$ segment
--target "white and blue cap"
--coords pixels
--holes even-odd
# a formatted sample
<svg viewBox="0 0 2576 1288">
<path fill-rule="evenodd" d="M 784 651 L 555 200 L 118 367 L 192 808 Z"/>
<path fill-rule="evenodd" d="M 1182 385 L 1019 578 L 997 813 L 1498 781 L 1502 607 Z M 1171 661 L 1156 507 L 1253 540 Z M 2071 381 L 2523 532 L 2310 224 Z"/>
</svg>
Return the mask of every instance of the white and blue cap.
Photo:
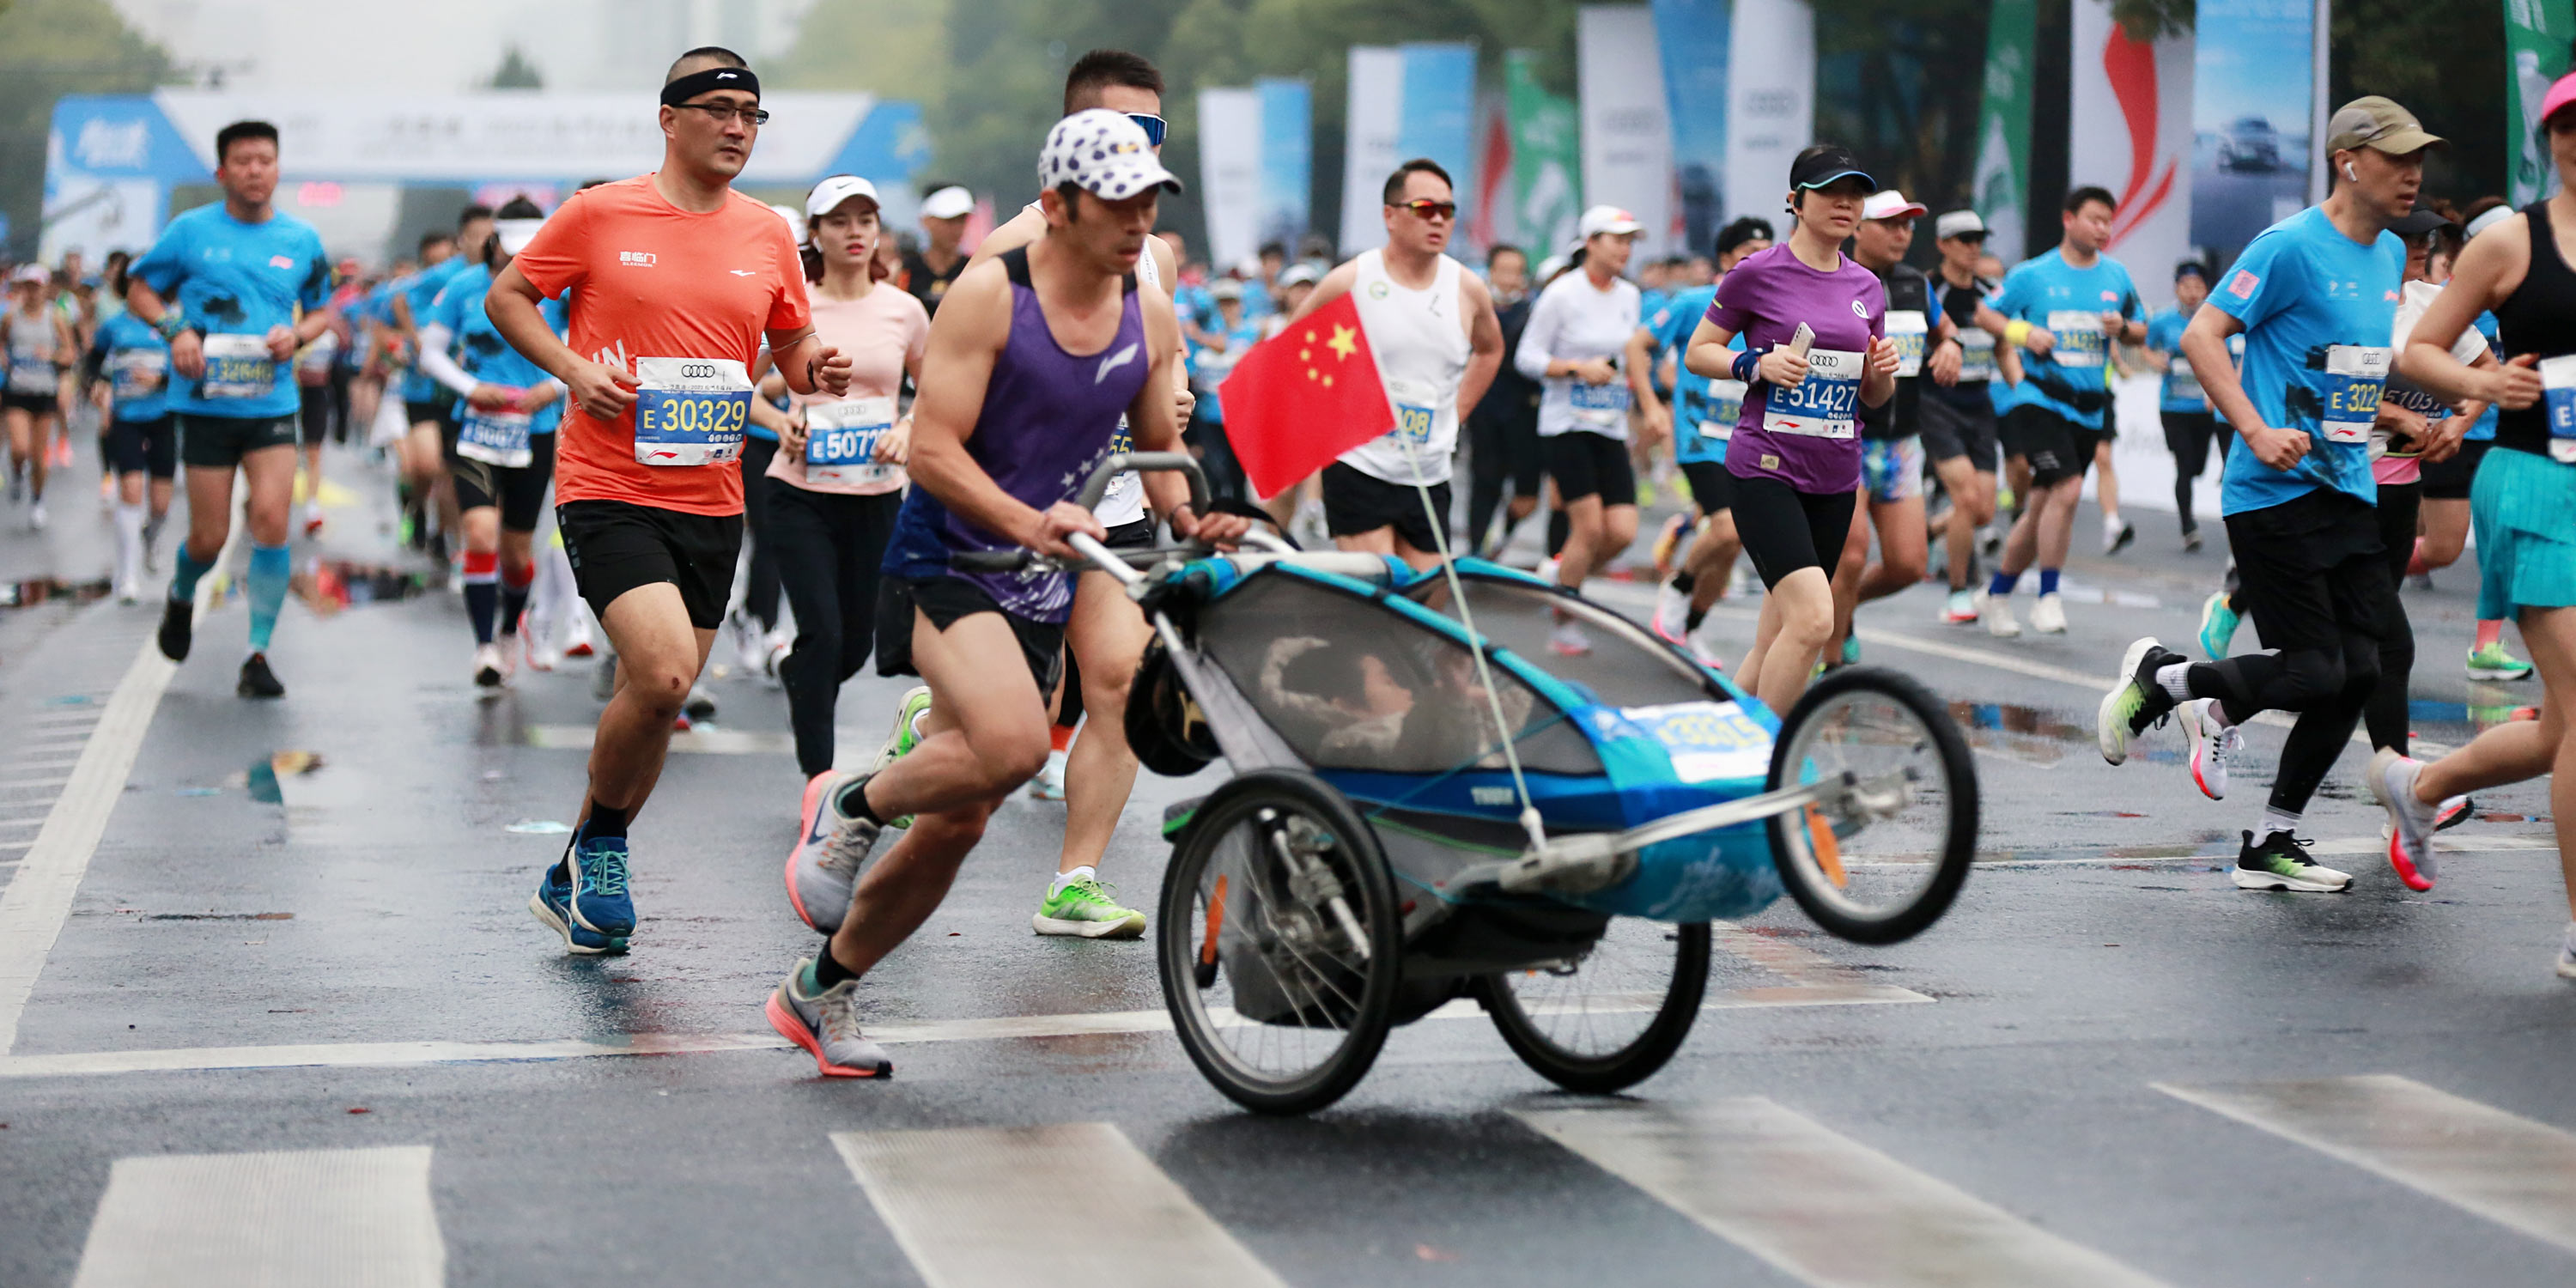
<svg viewBox="0 0 2576 1288">
<path fill-rule="evenodd" d="M 1052 189 L 1068 182 L 1106 201 L 1124 201 L 1156 186 L 1172 192 L 1183 191 L 1182 182 L 1162 166 L 1142 128 L 1123 114 L 1103 109 L 1089 109 L 1061 119 L 1049 132 L 1038 168 L 1042 188 Z"/>
</svg>

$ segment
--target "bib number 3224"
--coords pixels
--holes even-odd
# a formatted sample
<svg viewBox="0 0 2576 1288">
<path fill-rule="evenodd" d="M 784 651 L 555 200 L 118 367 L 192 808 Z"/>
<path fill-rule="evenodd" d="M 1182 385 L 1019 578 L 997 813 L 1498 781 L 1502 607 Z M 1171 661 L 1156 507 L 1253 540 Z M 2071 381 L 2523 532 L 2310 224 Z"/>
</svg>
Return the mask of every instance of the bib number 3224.
<svg viewBox="0 0 2576 1288">
<path fill-rule="evenodd" d="M 2391 365 L 2393 349 L 2382 346 L 2333 345 L 2328 348 L 2326 362 L 2325 404 L 2321 420 L 2325 438 L 2332 443 L 2367 445 Z"/>
<path fill-rule="evenodd" d="M 753 391 L 743 362 L 719 359 L 643 357 L 634 362 L 639 385 L 635 407 L 635 460 L 649 466 L 690 466 L 727 463 L 740 457 Z"/>
</svg>

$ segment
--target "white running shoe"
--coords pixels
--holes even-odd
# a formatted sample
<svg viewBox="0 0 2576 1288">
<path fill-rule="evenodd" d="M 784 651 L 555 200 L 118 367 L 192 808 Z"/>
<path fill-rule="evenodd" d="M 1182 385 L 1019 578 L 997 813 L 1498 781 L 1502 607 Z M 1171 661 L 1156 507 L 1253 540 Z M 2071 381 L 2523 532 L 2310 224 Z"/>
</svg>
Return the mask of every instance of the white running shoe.
<svg viewBox="0 0 2576 1288">
<path fill-rule="evenodd" d="M 2216 699 L 2194 699 L 2182 705 L 2179 712 L 2189 747 L 2189 766 L 2194 783 L 2209 800 L 2220 800 L 2225 797 L 2229 782 L 2229 767 L 2242 750 L 2242 734 L 2238 727 L 2221 723 L 2211 711 Z"/>
<path fill-rule="evenodd" d="M 505 657 L 497 644 L 486 643 L 476 646 L 473 662 L 473 680 L 478 688 L 489 690 L 501 687 L 507 678 Z"/>
<path fill-rule="evenodd" d="M 2064 634 L 2068 630 L 2061 593 L 2042 594 L 2037 598 L 2031 616 L 2031 628 L 2043 634 Z"/>
<path fill-rule="evenodd" d="M 1561 562 L 1558 557 L 1550 556 L 1539 564 L 1534 574 L 1538 579 L 1552 586 L 1558 584 Z"/>
<path fill-rule="evenodd" d="M 2559 978 L 2576 980 L 2576 922 L 2571 922 L 2562 940 L 2562 945 L 2555 962 L 2555 972 Z"/>
<path fill-rule="evenodd" d="M 1027 793 L 1032 799 L 1059 802 L 1065 800 L 1064 776 L 1067 752 L 1050 750 L 1043 768 L 1028 784 Z"/>
<path fill-rule="evenodd" d="M 1982 621 L 1989 635 L 2000 638 L 2012 638 L 2021 635 L 2021 627 L 2011 609 L 2009 597 L 1995 598 L 1987 590 L 1981 589 L 1974 592 L 1973 603 L 1977 619 Z"/>
<path fill-rule="evenodd" d="M 563 628 L 562 655 L 572 657 L 592 656 L 596 651 L 594 636 L 586 611 L 580 604 L 574 603 L 565 609 L 569 617 Z"/>
<path fill-rule="evenodd" d="M 140 602 L 141 592 L 138 582 L 130 579 L 120 579 L 116 585 L 114 593 L 120 605 L 131 606 Z"/>
<path fill-rule="evenodd" d="M 2367 769 L 2367 783 L 2373 794 L 2388 811 L 2394 829 L 2386 851 L 2392 866 L 2407 888 L 2419 892 L 2431 890 L 2437 878 L 2438 860 L 2432 838 L 2439 823 L 2439 806 L 2422 802 L 2417 796 L 2417 782 L 2424 764 L 2384 747 L 2374 755 Z"/>
<path fill-rule="evenodd" d="M 523 610 L 516 634 L 522 642 L 525 666 L 536 672 L 553 672 L 562 661 L 562 653 L 548 641 L 543 632 L 536 629 L 536 624 L 531 614 Z"/>
<path fill-rule="evenodd" d="M 42 532 L 47 528 L 49 518 L 47 508 L 40 498 L 32 504 L 29 511 L 29 526 L 31 531 Z"/>
<path fill-rule="evenodd" d="M 780 687 L 782 683 L 781 666 L 792 651 L 792 640 L 781 631 L 771 631 L 761 642 L 760 669 L 764 680 L 771 688 Z"/>
<path fill-rule="evenodd" d="M 1551 631 L 1549 642 L 1551 650 L 1562 656 L 1577 657 L 1588 655 L 1592 647 L 1588 635 L 1578 623 L 1568 620 L 1557 623 Z"/>
<path fill-rule="evenodd" d="M 1686 628 L 1691 597 L 1666 581 L 1659 586 L 1655 611 L 1651 623 L 1654 633 L 1668 642 L 1680 645 L 1687 645 Z"/>
</svg>

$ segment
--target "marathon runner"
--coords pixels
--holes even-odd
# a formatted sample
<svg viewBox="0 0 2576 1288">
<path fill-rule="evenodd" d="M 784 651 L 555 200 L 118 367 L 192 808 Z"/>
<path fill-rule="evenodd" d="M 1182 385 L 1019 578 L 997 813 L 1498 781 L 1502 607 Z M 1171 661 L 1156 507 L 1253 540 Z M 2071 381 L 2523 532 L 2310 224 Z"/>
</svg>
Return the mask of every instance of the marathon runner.
<svg viewBox="0 0 2576 1288">
<path fill-rule="evenodd" d="M 1880 405 L 1892 398 L 1899 362 L 1895 346 L 1885 338 L 1886 291 L 1875 274 L 1840 252 L 1859 224 L 1874 181 L 1845 148 L 1822 143 L 1799 152 L 1790 172 L 1789 208 L 1795 220 L 1789 241 L 1745 259 L 1718 281 L 1716 298 L 1686 350 L 1684 367 L 1705 377 L 1744 380 L 1749 387 L 1727 453 L 1738 532 L 1767 590 L 1753 647 L 1735 675 L 1774 710 L 1789 710 L 1804 690 L 1834 630 L 1832 578 L 1850 532 L 1862 476 L 1862 447 L 1856 435 L 1859 407 Z M 1745 336 L 1745 351 L 1728 348 L 1738 334 Z"/>
<path fill-rule="evenodd" d="M 404 338 L 412 361 L 401 390 L 411 428 L 404 447 L 407 475 L 424 513 L 434 502 L 438 524 L 437 535 L 425 545 L 435 558 L 452 561 L 461 558 L 461 545 L 454 539 L 461 518 L 451 476 L 461 423 L 450 392 L 429 375 L 420 361 L 419 328 L 439 293 L 454 276 L 481 264 L 491 236 L 494 212 L 478 203 L 461 210 L 451 254 L 433 264 L 428 262 L 389 300 L 396 329 Z"/>
<path fill-rule="evenodd" d="M 123 603 L 138 603 L 152 545 L 172 503 L 178 444 L 167 406 L 170 367 L 168 342 L 129 311 L 120 309 L 100 322 L 87 362 L 86 383 L 96 390 L 108 418 L 111 468 L 119 487 L 114 513 L 117 542 L 115 593 Z M 127 268 L 120 263 L 110 274 L 110 289 L 121 299 L 127 291 Z"/>
<path fill-rule="evenodd" d="M 2499 420 L 2499 412 L 2491 406 L 2471 422 L 2460 452 L 2448 460 L 2425 465 L 2420 537 L 2410 572 L 2428 578 L 2431 572 L 2453 564 L 2464 552 L 2471 523 L 2471 486 L 2483 459 L 2491 449 Z M 2489 681 L 2519 681 L 2532 675 L 2532 664 L 2509 651 L 2502 642 L 2503 620 L 2481 617 L 2464 668 L 2468 678 Z M 2472 239 L 2517 213 L 2504 199 L 2491 197 L 2472 204 L 2464 237 Z M 2492 347 L 2499 338 L 2498 322 L 2492 313 L 2480 313 L 2474 325 Z"/>
<path fill-rule="evenodd" d="M 2196 261 L 2184 261 L 2174 269 L 2175 307 L 2150 316 L 2142 348 L 2147 366 L 2161 374 L 2159 412 L 2166 443 L 2175 461 L 2174 496 L 2184 552 L 2197 553 L 2203 545 L 2195 513 L 2195 484 L 2208 465 L 2214 439 L 2222 472 L 2234 434 L 2216 415 L 2180 344 L 2184 331 L 2208 295 L 2207 268 Z"/>
<path fill-rule="evenodd" d="M 1557 497 L 1564 505 L 1566 536 L 1552 579 L 1577 593 L 1593 570 L 1605 567 L 1634 541 L 1637 521 L 1636 482 L 1627 445 L 1631 403 L 1653 400 L 1650 370 L 1620 370 L 1621 361 L 1642 317 L 1640 289 L 1622 276 L 1643 227 L 1627 210 L 1600 204 L 1580 216 L 1575 266 L 1541 291 L 1514 358 L 1523 375 L 1544 384 L 1538 429 Z M 1588 654 L 1590 638 L 1572 618 L 1561 616 L 1551 631 L 1550 648 L 1563 656 Z"/>
<path fill-rule="evenodd" d="M 943 297 L 971 262 L 961 243 L 975 203 L 970 190 L 958 185 L 935 185 L 922 200 L 918 218 L 928 240 L 921 249 L 901 253 L 907 290 L 934 316 Z"/>
<path fill-rule="evenodd" d="M 1863 466 L 1861 505 L 1866 507 L 1867 524 L 1856 520 L 1833 579 L 1841 664 L 1858 663 L 1861 654 L 1851 620 L 1857 604 L 1895 594 L 1923 580 L 1927 562 L 1921 405 L 1925 373 L 1936 386 L 1955 383 L 1963 358 L 1957 328 L 1925 274 L 1902 261 L 1912 246 L 1914 221 L 1929 210 L 1891 189 L 1870 196 L 1854 238 L 1852 258 L 1878 276 L 1886 292 L 1886 337 L 1896 348 L 1899 362 L 1895 392 L 1886 403 L 1860 408 Z M 1879 561 L 1869 562 L 1869 528 L 1877 530 Z"/>
<path fill-rule="evenodd" d="M 623 952 L 637 922 L 628 888 L 628 825 L 657 783 L 672 731 L 724 615 L 742 539 L 742 478 L 735 468 L 754 391 L 748 374 L 765 336 L 790 389 L 844 394 L 851 363 L 816 338 L 798 253 L 785 225 L 764 205 L 729 187 L 749 158 L 763 120 L 758 79 L 737 53 L 702 46 L 671 64 L 659 99 L 666 154 L 657 172 L 576 192 L 495 279 L 484 305 L 496 330 L 514 348 L 567 387 L 575 408 L 559 428 L 557 521 L 581 587 L 619 655 L 617 689 L 600 717 L 589 763 L 589 789 L 565 858 L 543 874 L 530 909 L 578 955 Z M 569 345 L 556 334 L 541 305 L 570 291 Z"/>
<path fill-rule="evenodd" d="M 272 207 L 279 162 L 278 131 L 266 121 L 239 121 L 218 131 L 216 177 L 225 199 L 177 215 L 129 272 L 128 309 L 170 342 L 174 378 L 167 397 L 187 474 L 189 533 L 178 554 L 157 644 L 171 661 L 185 660 L 192 644 L 194 592 L 229 537 L 235 470 L 247 477 L 251 551 L 248 570 L 249 648 L 236 684 L 240 697 L 277 698 L 285 693 L 265 655 L 288 589 L 292 563 L 288 540 L 300 398 L 278 368 L 328 325 L 329 264 L 315 228 Z"/>
<path fill-rule="evenodd" d="M 2135 345 L 2144 335 L 2141 304 L 2125 266 L 2103 254 L 2117 203 L 2105 189 L 2087 186 L 2070 191 L 2063 204 L 2061 245 L 2011 269 L 1993 306 L 2007 321 L 2006 342 L 2022 349 L 2023 379 L 2012 387 L 2001 423 L 2006 450 L 2026 458 L 2031 472 L 2030 495 L 2006 539 L 1999 568 L 1976 607 L 1990 634 L 2007 637 L 2021 633 L 2008 602 L 2024 571 L 2037 564 L 2040 580 L 2031 625 L 2041 633 L 2065 633 L 2066 621 L 2059 585 L 2086 470 L 2093 464 L 2106 433 L 2108 348 L 2112 339 Z"/>
<path fill-rule="evenodd" d="M 1543 387 L 1521 374 L 1516 365 L 1517 348 L 1534 302 L 1527 253 L 1515 245 L 1499 244 L 1488 250 L 1485 277 L 1504 345 L 1503 357 L 1485 394 L 1464 417 L 1469 443 L 1470 493 L 1468 525 L 1471 546 L 1478 556 L 1492 557 L 1508 544 L 1512 532 L 1536 509 L 1544 468 L 1537 435 L 1537 415 Z M 1294 517 L 1296 489 L 1290 489 L 1286 506 L 1275 500 L 1269 504 L 1284 533 Z M 1505 518 L 1500 533 L 1493 532 L 1493 519 L 1499 509 Z"/>
<path fill-rule="evenodd" d="M 1713 380 L 1678 367 L 1679 357 L 1715 299 L 1717 279 L 1678 292 L 1650 317 L 1640 334 L 1649 338 L 1657 367 L 1669 353 L 1676 363 L 1671 411 L 1675 460 L 1690 489 L 1699 520 L 1688 551 L 1659 592 L 1652 627 L 1660 637 L 1689 649 L 1703 664 L 1722 668 L 1719 660 L 1697 637 L 1708 611 L 1725 592 L 1742 544 L 1732 514 L 1732 477 L 1724 467 L 1726 445 L 1740 417 L 1745 384 L 1731 376 Z M 1717 234 L 1715 270 L 1720 277 L 1745 258 L 1773 245 L 1774 233 L 1769 221 L 1747 215 L 1730 223 Z M 1631 361 L 1639 354 L 1638 341 L 1631 339 Z"/>
<path fill-rule="evenodd" d="M 2000 283 L 1979 273 L 1988 229 L 1976 211 L 1965 209 L 1942 213 L 1934 223 L 1940 262 L 1935 287 L 1943 314 L 1952 321 L 1961 347 L 1958 378 L 1947 386 L 1937 381 L 1923 390 L 1919 409 L 1922 445 L 1950 505 L 1945 519 L 1937 526 L 1945 544 L 1948 592 L 1942 620 L 1956 625 L 1978 620 L 1975 595 L 1978 531 L 1994 522 L 1997 502 L 1998 426 L 1991 388 L 1999 379 L 1997 342 L 2005 323 L 1986 301 Z"/>
<path fill-rule="evenodd" d="M 322 332 L 299 348 L 291 363 L 299 401 L 298 419 L 303 503 L 302 528 L 308 538 L 318 535 L 324 522 L 320 501 L 322 445 L 334 433 L 338 418 L 332 377 L 342 346 L 341 332 L 346 324 L 341 314 L 327 300 L 323 311 L 329 323 Z"/>
<path fill-rule="evenodd" d="M 807 848 L 790 884 L 801 917 L 833 935 L 822 953 L 795 966 L 766 1006 L 771 1025 L 813 1054 L 826 1076 L 883 1076 L 893 1062 L 860 1032 L 856 982 L 936 909 L 997 804 L 1044 763 L 1047 694 L 1054 686 L 1075 593 L 1070 573 L 1037 570 L 987 574 L 954 568 L 956 554 L 1019 547 L 1068 558 L 1067 534 L 1107 535 L 1107 524 L 1069 501 L 1089 472 L 1131 438 L 1143 450 L 1176 450 L 1180 437 L 1173 391 L 1181 337 L 1169 300 L 1135 279 L 1163 191 L 1179 185 L 1154 155 L 1148 133 L 1121 111 L 1094 108 L 1074 113 L 1051 128 L 1039 166 L 1046 232 L 1033 243 L 969 268 L 947 295 L 929 338 L 909 464 L 914 480 L 888 557 L 878 665 L 886 673 L 919 672 L 933 693 L 923 740 L 906 755 L 828 795 L 831 842 Z M 1178 536 L 1227 541 L 1245 530 L 1241 517 L 1192 513 L 1182 479 L 1156 473 L 1144 485 Z M 861 889 L 857 871 L 888 819 L 918 819 L 869 869 Z"/>
<path fill-rule="evenodd" d="M 10 458 L 9 496 L 13 503 L 28 503 L 27 523 L 31 530 L 42 531 L 49 521 L 43 495 L 53 455 L 53 439 L 60 430 L 60 375 L 79 353 L 72 327 L 50 298 L 51 275 L 38 264 L 20 267 L 10 280 L 10 297 L 6 315 L 0 315 L 0 348 L 6 349 L 8 366 L 5 388 L 0 388 L 0 416 L 5 416 Z"/>
<path fill-rule="evenodd" d="M 2437 875 L 2432 837 L 2442 803 L 2450 797 L 2554 773 L 2550 797 L 2572 918 L 2554 962 L 2557 976 L 2576 980 L 2576 741 L 2568 716 L 2576 701 L 2576 547 L 2567 538 L 2576 503 L 2576 309 L 2576 136 L 2576 74 L 2559 79 L 2543 97 L 2539 118 L 2560 187 L 2468 243 L 2453 278 L 2412 332 L 2401 362 L 2406 375 L 2439 397 L 2485 400 L 2500 408 L 2493 448 L 2478 471 L 2471 497 L 2481 572 L 2480 618 L 2516 617 L 2546 690 L 2537 719 L 2492 726 L 2465 747 L 2427 765 L 2388 748 L 2374 755 L 2367 781 L 2393 819 L 2390 859 L 2410 888 L 2429 889 Z M 2512 357 L 2500 368 L 2475 371 L 2462 365 L 2450 347 L 2490 309 L 2500 323 L 2499 349 Z"/>
<path fill-rule="evenodd" d="M 2186 330 L 2181 346 L 2205 390 L 2243 442 L 2226 460 L 2222 504 L 2246 602 L 2268 651 L 2194 665 L 2148 636 L 2129 645 L 2118 683 L 2100 703 L 2096 730 L 2106 762 L 2122 764 L 2137 736 L 2182 705 L 2195 775 L 2208 795 L 2224 794 L 2225 731 L 2270 708 L 2298 713 L 2257 827 L 2245 832 L 2233 880 L 2240 889 L 2331 893 L 2349 888 L 2349 875 L 2315 863 L 2296 831 L 2308 802 L 2358 723 L 2383 671 L 2403 671 L 2411 644 L 2381 538 L 2369 459 L 2405 267 L 2405 247 L 2387 228 L 2412 210 L 2428 149 L 2441 142 L 2394 102 L 2370 95 L 2344 105 L 2330 118 L 2325 145 L 2336 184 L 2327 201 L 2273 225 L 2250 244 Z M 2246 337 L 2242 381 L 2228 359 L 2228 339 Z"/>
<path fill-rule="evenodd" d="M 541 207 L 521 196 L 499 210 L 492 237 L 474 265 L 449 277 L 422 320 L 419 357 L 424 370 L 458 398 L 460 429 L 453 472 L 464 551 L 464 596 L 476 644 L 472 666 L 473 683 L 486 690 L 500 688 L 518 662 L 520 623 L 534 577 L 533 542 L 554 470 L 565 385 L 511 346 L 488 315 L 485 304 L 495 278 L 529 245 L 546 221 Z M 549 299 L 539 307 L 550 333 L 559 339 L 568 327 L 565 302 Z"/>
<path fill-rule="evenodd" d="M 1288 321 L 1292 324 L 1346 294 L 1351 295 L 1398 424 L 1389 433 L 1344 453 L 1321 473 L 1328 531 L 1338 549 L 1396 555 L 1417 569 L 1435 566 L 1448 545 L 1452 466 L 1461 415 L 1470 413 L 1489 388 L 1503 356 L 1503 337 L 1487 285 L 1444 252 L 1456 223 L 1457 206 L 1448 172 L 1426 157 L 1400 164 L 1382 185 L 1383 215 L 1388 241 L 1331 270 Z"/>
</svg>

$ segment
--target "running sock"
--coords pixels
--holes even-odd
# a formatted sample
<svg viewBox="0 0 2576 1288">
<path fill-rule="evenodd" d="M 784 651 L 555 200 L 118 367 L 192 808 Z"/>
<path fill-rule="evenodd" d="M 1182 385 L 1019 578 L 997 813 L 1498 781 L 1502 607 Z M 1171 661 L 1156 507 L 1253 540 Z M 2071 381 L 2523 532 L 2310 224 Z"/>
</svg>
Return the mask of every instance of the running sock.
<svg viewBox="0 0 2576 1288">
<path fill-rule="evenodd" d="M 1667 582 L 1673 590 L 1688 597 L 1695 589 L 1695 576 L 1685 567 L 1675 572 Z"/>
<path fill-rule="evenodd" d="M 250 556 L 247 583 L 250 614 L 249 647 L 254 654 L 268 651 L 275 625 L 288 591 L 292 564 L 291 548 L 285 545 L 271 546 L 254 545 Z"/>
<path fill-rule="evenodd" d="M 1704 622 L 1708 610 L 1693 606 L 1686 611 L 1685 622 L 1685 634 L 1695 634 L 1701 627 Z"/>
<path fill-rule="evenodd" d="M 2303 817 L 2300 812 L 2284 811 L 2267 805 L 2262 812 L 2255 831 L 2255 841 L 2257 846 L 2274 834 L 2294 834 Z"/>
<path fill-rule="evenodd" d="M 478 646 L 492 644 L 494 637 L 494 620 L 498 604 L 497 569 L 497 553 L 469 551 L 464 554 L 463 593 Z"/>
<path fill-rule="evenodd" d="M 183 540 L 174 561 L 174 572 L 169 593 L 170 599 L 177 602 L 193 602 L 200 579 L 214 567 L 210 561 L 199 561 Z"/>
<path fill-rule="evenodd" d="M 514 567 L 504 566 L 500 571 L 501 588 L 499 602 L 498 635 L 516 636 L 520 620 L 528 604 L 535 571 L 532 563 L 523 563 Z"/>
<path fill-rule="evenodd" d="M 2019 578 L 2019 574 L 1997 570 L 1988 587 L 1989 596 L 1997 598 L 2007 598 L 2015 592 Z"/>
<path fill-rule="evenodd" d="M 842 814 L 883 827 L 887 821 L 870 806 L 865 795 L 866 786 L 872 780 L 873 774 L 858 777 L 839 790 L 836 806 Z"/>
<path fill-rule="evenodd" d="M 2039 572 L 2039 587 L 2038 594 L 2044 596 L 2059 593 L 2060 569 L 2042 568 Z"/>
<path fill-rule="evenodd" d="M 1096 869 L 1091 865 L 1082 865 L 1072 870 L 1058 873 L 1055 877 L 1049 891 L 1049 899 L 1054 897 L 1079 880 L 1096 879 Z"/>
<path fill-rule="evenodd" d="M 2172 663 L 2159 668 L 2155 673 L 2156 682 L 2177 704 L 2191 700 L 2195 696 L 2191 691 L 2188 678 L 2191 663 Z"/>
<path fill-rule="evenodd" d="M 629 822 L 629 810 L 612 808 L 594 802 L 590 814 L 577 831 L 577 840 L 626 839 Z"/>
<path fill-rule="evenodd" d="M 858 978 L 857 973 L 843 966 L 833 954 L 828 939 L 814 960 L 814 992 L 818 994 L 845 981 Z"/>
<path fill-rule="evenodd" d="M 115 506 L 114 517 L 118 551 L 117 558 L 118 580 L 122 582 L 138 581 L 141 568 L 145 506 L 140 503 L 127 503 L 120 500 Z"/>
<path fill-rule="evenodd" d="M 2487 620 L 2477 621 L 2474 648 L 2479 649 L 2500 645 L 2503 620 Z"/>
</svg>

